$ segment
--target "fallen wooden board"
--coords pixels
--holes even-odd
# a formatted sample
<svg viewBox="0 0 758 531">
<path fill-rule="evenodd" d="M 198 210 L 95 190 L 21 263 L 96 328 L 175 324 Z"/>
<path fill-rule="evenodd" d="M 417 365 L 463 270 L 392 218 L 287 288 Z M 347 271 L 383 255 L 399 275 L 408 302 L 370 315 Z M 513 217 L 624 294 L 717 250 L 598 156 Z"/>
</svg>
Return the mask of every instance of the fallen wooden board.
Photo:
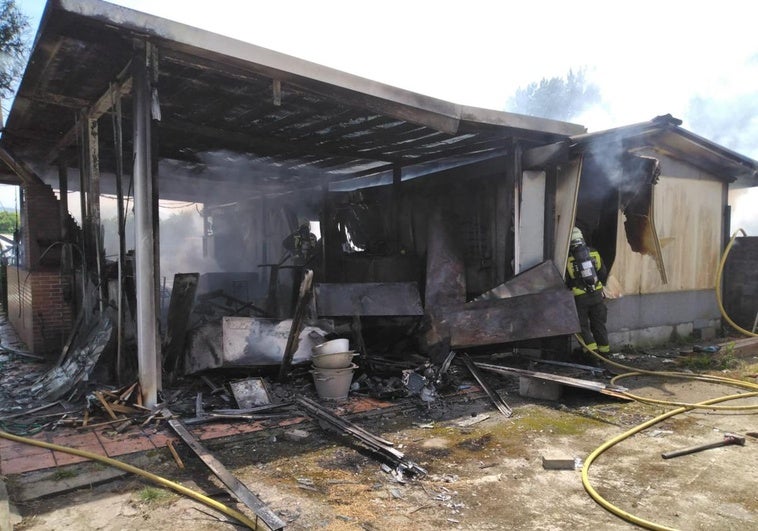
<svg viewBox="0 0 758 531">
<path fill-rule="evenodd" d="M 285 528 L 285 523 L 239 480 L 217 459 L 204 447 L 198 441 L 179 420 L 173 418 L 168 420 L 169 425 L 203 462 L 219 479 L 236 498 L 250 509 L 270 528 L 274 531 Z"/>
<path fill-rule="evenodd" d="M 749 337 L 741 339 L 728 341 L 726 341 L 718 344 L 723 348 L 726 348 L 730 346 L 734 349 L 746 348 L 751 346 L 758 345 L 758 337 Z"/>
<path fill-rule="evenodd" d="M 619 386 L 590 380 L 586 380 L 565 376 L 526 370 L 490 364 L 475 362 L 475 366 L 482 369 L 503 374 L 508 374 L 532 378 L 554 382 L 573 387 L 588 389 L 619 398 L 629 399 L 624 393 L 629 389 Z"/>
</svg>

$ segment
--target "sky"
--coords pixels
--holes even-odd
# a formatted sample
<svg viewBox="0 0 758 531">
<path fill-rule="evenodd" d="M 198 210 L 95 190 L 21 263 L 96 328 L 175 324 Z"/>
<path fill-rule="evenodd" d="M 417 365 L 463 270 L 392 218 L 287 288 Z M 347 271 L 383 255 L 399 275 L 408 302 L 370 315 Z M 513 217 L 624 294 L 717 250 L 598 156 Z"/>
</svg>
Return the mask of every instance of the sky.
<svg viewBox="0 0 758 531">
<path fill-rule="evenodd" d="M 603 101 L 574 120 L 593 131 L 649 120 L 657 115 L 670 113 L 684 121 L 683 127 L 758 160 L 758 40 L 755 22 L 758 18 L 758 3 L 741 0 L 682 0 L 621 2 L 602 0 L 508 2 L 488 0 L 447 1 L 443 0 L 384 0 L 380 2 L 345 0 L 291 0 L 285 3 L 244 0 L 118 0 L 113 3 L 209 30 L 391 85 L 457 103 L 506 111 L 507 100 L 518 88 L 547 77 L 564 76 L 571 69 L 585 69 L 587 78 L 598 86 Z M 43 0 L 17 0 L 18 7 L 30 17 L 35 32 L 44 6 Z M 758 190 L 753 190 L 751 202 L 758 219 Z"/>
</svg>

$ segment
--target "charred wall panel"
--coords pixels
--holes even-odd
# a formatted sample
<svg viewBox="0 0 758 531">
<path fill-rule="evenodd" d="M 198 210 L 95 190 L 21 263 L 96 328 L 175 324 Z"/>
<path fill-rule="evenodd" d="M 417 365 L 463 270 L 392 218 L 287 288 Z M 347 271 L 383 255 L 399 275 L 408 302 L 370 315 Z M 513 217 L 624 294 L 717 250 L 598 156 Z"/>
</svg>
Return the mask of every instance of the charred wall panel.
<svg viewBox="0 0 758 531">
<path fill-rule="evenodd" d="M 619 213 L 617 236 L 616 259 L 610 273 L 619 281 L 623 294 L 640 294 L 709 289 L 713 286 L 719 257 L 722 227 L 722 191 L 723 183 L 713 180 L 673 178 L 665 176 L 665 166 L 664 173 L 656 187 L 655 202 L 656 225 L 660 239 L 662 253 L 668 276 L 669 284 L 663 284 L 656 264 L 652 257 L 633 252 L 627 240 L 623 222 L 623 215 Z"/>
</svg>

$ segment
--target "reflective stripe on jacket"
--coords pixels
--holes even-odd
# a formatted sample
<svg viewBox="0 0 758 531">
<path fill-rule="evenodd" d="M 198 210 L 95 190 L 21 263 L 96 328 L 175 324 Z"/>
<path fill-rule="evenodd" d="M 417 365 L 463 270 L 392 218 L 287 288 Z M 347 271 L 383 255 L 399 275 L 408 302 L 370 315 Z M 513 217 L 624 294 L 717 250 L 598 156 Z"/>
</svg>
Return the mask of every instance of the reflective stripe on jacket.
<svg viewBox="0 0 758 531">
<path fill-rule="evenodd" d="M 581 287 L 577 287 L 577 284 L 582 284 L 580 280 L 578 283 L 575 279 L 575 274 L 574 263 L 575 259 L 573 255 L 569 253 L 567 267 L 567 273 L 570 279 L 570 284 L 572 288 L 572 291 L 575 296 L 584 295 L 588 292 Z M 603 287 L 602 281 L 599 278 L 600 274 L 599 274 L 603 267 L 602 260 L 598 251 L 591 249 L 589 254 L 598 275 L 598 280 L 595 286 L 595 291 L 600 291 Z"/>
</svg>

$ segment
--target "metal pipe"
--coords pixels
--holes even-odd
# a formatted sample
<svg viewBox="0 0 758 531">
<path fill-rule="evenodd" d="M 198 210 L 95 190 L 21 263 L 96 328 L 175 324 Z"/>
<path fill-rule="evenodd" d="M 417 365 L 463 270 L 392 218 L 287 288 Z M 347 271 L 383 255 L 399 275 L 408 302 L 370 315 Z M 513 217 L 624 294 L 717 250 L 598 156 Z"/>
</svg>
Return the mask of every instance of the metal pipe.
<svg viewBox="0 0 758 531">
<path fill-rule="evenodd" d="M 137 48 L 133 65 L 133 124 L 134 166 L 133 170 L 134 188 L 135 232 L 135 262 L 137 321 L 137 337 L 139 378 L 146 407 L 154 407 L 157 402 L 158 381 L 160 372 L 156 370 L 159 363 L 157 348 L 156 303 L 155 289 L 157 278 L 155 269 L 153 229 L 151 147 L 151 90 L 148 74 L 146 50 L 141 46 Z"/>
</svg>

